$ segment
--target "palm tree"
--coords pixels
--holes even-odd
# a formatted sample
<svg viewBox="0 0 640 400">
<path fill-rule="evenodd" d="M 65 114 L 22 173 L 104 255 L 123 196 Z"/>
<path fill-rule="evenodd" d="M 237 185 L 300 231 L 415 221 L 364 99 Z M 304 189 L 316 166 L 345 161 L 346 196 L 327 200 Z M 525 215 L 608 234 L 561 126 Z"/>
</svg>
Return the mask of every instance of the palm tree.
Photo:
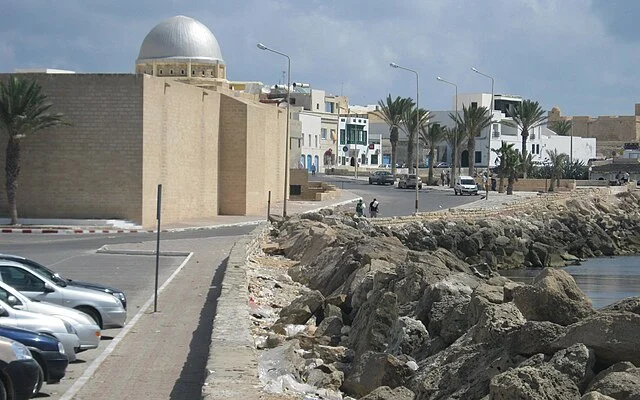
<svg viewBox="0 0 640 400">
<path fill-rule="evenodd" d="M 390 133 L 392 173 L 395 177 L 396 173 L 397 155 L 397 145 L 399 137 L 398 132 L 403 117 L 405 113 L 405 109 L 413 107 L 413 101 L 409 98 L 402 98 L 398 96 L 394 101 L 389 93 L 385 103 L 382 99 L 378 101 L 379 110 L 375 112 L 383 121 L 389 125 Z"/>
<path fill-rule="evenodd" d="M 20 170 L 20 141 L 28 135 L 53 126 L 63 124 L 62 114 L 54 114 L 48 112 L 52 105 L 47 100 L 47 96 L 42 93 L 42 87 L 33 81 L 11 75 L 6 83 L 0 81 L 0 131 L 7 134 L 8 142 L 6 150 L 5 169 L 6 186 L 9 216 L 12 225 L 17 224 L 18 218 L 16 200 L 16 194 L 18 186 L 18 178 Z"/>
<path fill-rule="evenodd" d="M 443 140 L 445 132 L 443 128 L 440 124 L 437 123 L 426 126 L 422 126 L 420 132 L 420 138 L 423 142 L 429 146 L 429 164 L 428 181 L 428 185 L 433 185 L 433 168 L 435 156 L 435 151 L 434 150 L 437 144 Z"/>
<path fill-rule="evenodd" d="M 496 149 L 491 150 L 498 156 L 499 160 L 499 164 L 496 168 L 496 172 L 498 173 L 499 178 L 498 193 L 504 193 L 504 179 L 507 177 L 505 168 L 506 164 L 506 157 L 509 152 L 513 151 L 514 143 L 508 144 L 504 141 L 501 142 L 501 147 Z"/>
<path fill-rule="evenodd" d="M 551 180 L 548 191 L 553 192 L 556 186 L 556 181 L 559 186 L 559 181 L 562 177 L 564 172 L 565 165 L 568 161 L 569 158 L 567 154 L 563 153 L 558 153 L 557 149 L 552 150 L 554 151 L 548 150 L 546 151 L 549 159 L 550 167 L 550 178 Z"/>
<path fill-rule="evenodd" d="M 529 131 L 545 123 L 548 117 L 544 115 L 546 111 L 542 109 L 537 101 L 525 100 L 524 101 L 515 106 L 510 106 L 507 111 L 507 115 L 513 119 L 513 123 L 521 129 L 522 145 L 522 154 L 525 155 L 527 151 L 527 141 L 529 137 Z M 525 170 L 524 178 L 526 178 L 526 172 Z"/>
<path fill-rule="evenodd" d="M 413 173 L 414 165 L 418 166 L 418 154 L 414 154 L 415 146 L 418 139 L 418 134 L 421 128 L 427 125 L 429 119 L 432 118 L 432 114 L 427 110 L 420 108 L 419 111 L 419 117 L 417 118 L 415 109 L 412 104 L 411 108 L 406 109 L 402 121 L 402 130 L 408 135 L 407 156 L 409 164 L 410 173 Z"/>
<path fill-rule="evenodd" d="M 489 111 L 486 107 L 471 107 L 467 108 L 463 103 L 463 110 L 462 115 L 458 114 L 454 114 L 454 122 L 465 127 L 466 130 L 468 158 L 469 172 L 471 175 L 475 170 L 475 143 L 476 137 L 480 135 L 483 129 L 491 125 L 492 117 Z"/>
<path fill-rule="evenodd" d="M 572 127 L 572 121 L 567 119 L 563 119 L 565 120 L 558 120 L 553 122 L 549 124 L 549 128 L 555 132 L 559 135 L 566 136 L 570 131 Z"/>
<path fill-rule="evenodd" d="M 466 138 L 466 134 L 463 126 L 457 124 L 453 127 L 445 127 L 444 132 L 445 139 L 451 148 L 452 159 L 451 172 L 452 170 L 451 176 L 450 185 L 452 188 L 455 181 L 456 175 L 456 168 L 460 169 L 460 162 L 459 157 L 462 146 Z"/>
<path fill-rule="evenodd" d="M 517 179 L 519 174 L 522 169 L 522 163 L 523 159 L 522 155 L 518 151 L 513 148 L 513 145 L 511 145 L 504 155 L 504 168 L 501 164 L 501 169 L 503 169 L 503 172 L 507 179 L 507 195 L 513 195 L 513 188 L 514 184 Z"/>
</svg>

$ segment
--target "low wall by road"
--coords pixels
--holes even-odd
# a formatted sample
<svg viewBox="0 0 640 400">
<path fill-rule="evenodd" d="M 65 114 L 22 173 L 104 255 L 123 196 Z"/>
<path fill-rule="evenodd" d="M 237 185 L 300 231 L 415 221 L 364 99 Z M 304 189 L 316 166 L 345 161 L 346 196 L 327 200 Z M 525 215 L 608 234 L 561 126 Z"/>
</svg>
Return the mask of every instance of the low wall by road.
<svg viewBox="0 0 640 400">
<path fill-rule="evenodd" d="M 202 393 L 202 400 L 260 400 L 260 383 L 258 375 L 258 364 L 254 341 L 250 334 L 250 324 L 248 300 L 249 296 L 246 269 L 248 256 L 259 249 L 262 238 L 267 231 L 267 223 L 262 223 L 248 235 L 237 241 L 230 252 L 223 280 L 221 293 L 218 299 L 207 363 L 207 375 Z"/>
</svg>

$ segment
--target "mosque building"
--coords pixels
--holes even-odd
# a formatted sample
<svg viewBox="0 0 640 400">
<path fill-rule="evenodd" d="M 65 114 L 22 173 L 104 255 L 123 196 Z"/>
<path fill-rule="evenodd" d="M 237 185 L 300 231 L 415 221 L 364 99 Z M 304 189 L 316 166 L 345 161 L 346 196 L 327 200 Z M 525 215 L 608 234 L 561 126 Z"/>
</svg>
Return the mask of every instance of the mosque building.
<svg viewBox="0 0 640 400">
<path fill-rule="evenodd" d="M 285 169 L 286 108 L 260 103 L 258 95 L 231 89 L 221 49 L 213 33 L 200 22 L 186 16 L 175 16 L 157 24 L 143 40 L 133 73 L 78 73 L 56 70 L 23 70 L 0 74 L 0 80 L 6 80 L 11 75 L 23 75 L 38 82 L 53 105 L 52 111 L 62 113 L 69 124 L 45 130 L 22 139 L 21 172 L 18 180 L 17 205 L 20 218 L 68 218 L 125 219 L 149 228 L 155 225 L 157 186 L 162 183 L 162 222 L 171 223 L 227 215 L 264 215 L 269 191 L 272 201 L 282 201 Z M 0 141 L 0 163 L 4 165 L 5 143 Z M 7 215 L 6 202 L 0 197 L 0 215 Z M 0 187 L 5 187 L 2 173 Z"/>
</svg>

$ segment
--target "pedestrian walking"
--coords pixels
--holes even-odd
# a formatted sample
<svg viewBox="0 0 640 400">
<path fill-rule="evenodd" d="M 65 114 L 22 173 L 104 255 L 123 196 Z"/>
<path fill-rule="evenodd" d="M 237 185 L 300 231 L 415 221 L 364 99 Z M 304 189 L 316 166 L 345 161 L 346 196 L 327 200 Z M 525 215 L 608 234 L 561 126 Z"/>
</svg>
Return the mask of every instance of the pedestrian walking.
<svg viewBox="0 0 640 400">
<path fill-rule="evenodd" d="M 445 183 L 446 175 L 444 168 L 441 172 L 441 185 L 444 186 L 445 186 L 446 182 Z"/>
<path fill-rule="evenodd" d="M 359 199 L 356 205 L 356 212 L 357 216 L 362 217 L 364 213 L 364 204 L 362 199 Z"/>
<path fill-rule="evenodd" d="M 379 208 L 379 203 L 375 197 L 372 202 L 369 204 L 369 208 L 370 216 L 373 218 L 377 217 Z"/>
<path fill-rule="evenodd" d="M 311 165 L 311 170 L 312 176 L 315 175 L 316 175 L 316 165 L 314 164 Z"/>
<path fill-rule="evenodd" d="M 449 186 L 450 184 L 450 179 L 451 179 L 450 175 L 450 171 L 448 169 L 446 172 L 446 185 Z"/>
</svg>

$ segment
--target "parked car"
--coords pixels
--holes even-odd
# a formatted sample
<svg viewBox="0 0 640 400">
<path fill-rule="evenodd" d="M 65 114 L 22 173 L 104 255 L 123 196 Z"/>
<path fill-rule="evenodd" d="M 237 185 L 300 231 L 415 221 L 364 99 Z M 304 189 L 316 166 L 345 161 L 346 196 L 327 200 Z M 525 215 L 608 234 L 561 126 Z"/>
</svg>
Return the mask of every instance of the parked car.
<svg viewBox="0 0 640 400">
<path fill-rule="evenodd" d="M 0 326 L 16 327 L 50 335 L 59 340 L 63 345 L 69 361 L 75 361 L 76 357 L 76 352 L 79 348 L 80 342 L 76 332 L 71 324 L 58 318 L 30 312 L 15 309 L 0 300 Z"/>
<path fill-rule="evenodd" d="M 478 195 L 478 186 L 473 177 L 469 176 L 457 176 L 454 185 L 454 194 L 457 195 L 469 194 L 470 195 Z"/>
<path fill-rule="evenodd" d="M 369 183 L 370 185 L 375 183 L 376 184 L 380 185 L 380 184 L 384 185 L 388 184 L 392 185 L 395 184 L 395 179 L 393 175 L 388 171 L 374 171 L 369 178 Z"/>
<path fill-rule="evenodd" d="M 79 352 L 98 347 L 101 337 L 101 332 L 99 327 L 91 317 L 84 313 L 75 309 L 45 302 L 39 302 L 33 301 L 17 290 L 3 282 L 0 281 L 0 300 L 6 303 L 15 309 L 42 314 L 59 318 L 71 324 L 76 331 L 80 341 Z"/>
<path fill-rule="evenodd" d="M 52 303 L 76 309 L 85 313 L 91 317 L 101 329 L 123 327 L 126 319 L 126 312 L 120 300 L 113 296 L 103 292 L 91 289 L 69 285 L 59 280 L 55 282 L 27 265 L 19 262 L 4 260 L 0 260 L 0 279 L 16 289 L 32 300 Z"/>
<path fill-rule="evenodd" d="M 26 346 L 31 353 L 33 358 L 37 361 L 39 368 L 39 376 L 33 395 L 38 394 L 44 381 L 50 384 L 59 382 L 64 376 L 69 362 L 62 343 L 55 338 L 51 336 L 24 329 L 0 326 L 0 336 L 14 340 Z"/>
<path fill-rule="evenodd" d="M 416 184 L 418 188 L 418 189 L 422 189 L 422 179 L 414 174 L 405 174 L 399 179 L 398 184 L 398 188 L 416 188 Z"/>
<path fill-rule="evenodd" d="M 450 168 L 450 164 L 447 162 L 438 162 L 435 166 L 435 168 Z"/>
<path fill-rule="evenodd" d="M 63 285 L 81 287 L 102 291 L 112 295 L 120 301 L 126 310 L 127 304 L 125 293 L 119 289 L 95 283 L 72 280 L 64 277 L 41 264 L 33 260 L 25 258 L 20 256 L 0 253 L 0 260 L 6 260 L 15 261 L 27 265 L 33 270 L 39 273 L 48 279 L 58 284 Z"/>
<path fill-rule="evenodd" d="M 32 397 L 39 378 L 39 366 L 27 347 L 20 343 L 7 338 L 0 337 L 0 396 L 4 395 L 3 399 L 18 400 L 25 400 Z"/>
</svg>

